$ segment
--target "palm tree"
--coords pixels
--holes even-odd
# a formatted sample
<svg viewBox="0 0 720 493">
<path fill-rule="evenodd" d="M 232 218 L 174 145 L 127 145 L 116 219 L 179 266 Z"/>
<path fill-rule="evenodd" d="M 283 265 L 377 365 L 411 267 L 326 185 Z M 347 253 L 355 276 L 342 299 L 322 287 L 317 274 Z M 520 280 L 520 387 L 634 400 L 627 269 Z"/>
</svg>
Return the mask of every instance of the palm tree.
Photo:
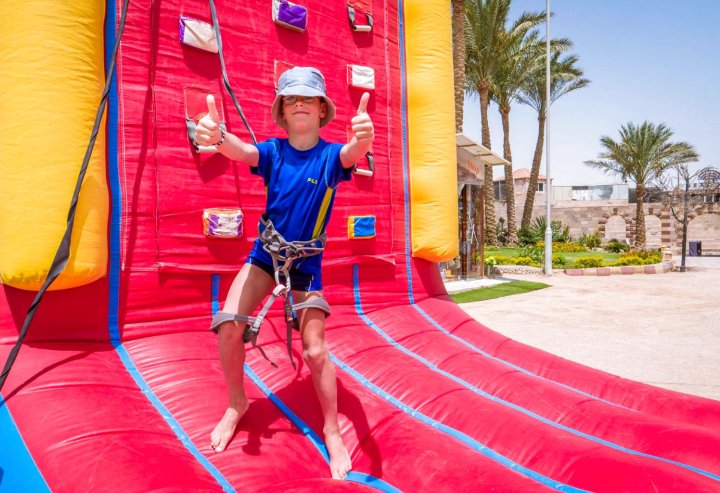
<svg viewBox="0 0 720 493">
<path fill-rule="evenodd" d="M 657 125 L 646 121 L 639 125 L 631 123 L 621 126 L 619 142 L 608 136 L 603 136 L 600 141 L 605 150 L 599 154 L 598 160 L 585 161 L 585 164 L 603 171 L 611 175 L 619 175 L 624 181 L 631 180 L 636 184 L 636 209 L 635 246 L 641 249 L 645 247 L 645 217 L 643 207 L 646 183 L 656 179 L 666 171 L 676 166 L 697 161 L 699 157 L 693 146 L 686 142 L 670 142 L 673 132 L 663 124 Z"/>
<path fill-rule="evenodd" d="M 491 150 L 490 135 L 487 112 L 490 99 L 491 82 L 496 72 L 503 62 L 503 49 L 507 44 L 506 35 L 514 36 L 517 30 L 527 30 L 542 20 L 534 20 L 545 15 L 523 13 L 510 30 L 506 30 L 511 0 L 469 0 L 464 4 L 467 22 L 465 31 L 466 45 L 465 71 L 467 88 L 479 96 L 481 109 L 482 145 Z M 486 166 L 484 174 L 485 216 L 485 243 L 493 245 L 497 245 L 494 205 L 493 176 L 491 167 Z"/>
<path fill-rule="evenodd" d="M 455 104 L 455 132 L 458 133 L 462 132 L 464 112 L 463 110 L 464 100 L 465 72 L 464 68 L 465 58 L 465 7 L 464 0 L 452 0 L 452 27 L 453 49 L 454 88 Z M 467 228 L 468 206 L 467 193 L 462 192 L 462 199 L 461 216 L 459 219 L 461 238 L 461 248 L 460 252 L 461 264 L 461 273 L 464 278 L 467 274 L 466 269 L 467 263 L 466 261 L 468 252 L 465 250 L 467 238 Z"/>
<path fill-rule="evenodd" d="M 539 174 L 545 135 L 545 124 L 547 107 L 545 63 L 541 63 L 541 68 L 537 67 L 526 81 L 517 97 L 518 101 L 535 109 L 538 114 L 538 133 L 526 198 L 521 223 L 521 228 L 528 228 L 530 224 Z M 578 58 L 572 54 L 561 58 L 563 52 L 572 47 L 572 42 L 564 38 L 552 41 L 551 58 L 551 70 L 550 105 L 562 96 L 576 90 L 587 86 L 590 80 L 583 77 L 583 71 L 576 65 Z"/>
<path fill-rule="evenodd" d="M 504 165 L 505 188 L 507 215 L 507 243 L 516 243 L 518 239 L 515 212 L 515 206 L 514 183 L 512 175 L 512 156 L 510 142 L 510 130 L 509 119 L 512 102 L 516 100 L 518 94 L 524 82 L 533 72 L 537 70 L 536 66 L 541 63 L 542 43 L 538 40 L 539 36 L 537 31 L 528 32 L 524 31 L 515 36 L 506 35 L 506 43 L 504 49 L 503 63 L 499 66 L 491 82 L 491 99 L 497 103 L 501 118 L 503 130 L 503 157 L 509 164 Z"/>
</svg>

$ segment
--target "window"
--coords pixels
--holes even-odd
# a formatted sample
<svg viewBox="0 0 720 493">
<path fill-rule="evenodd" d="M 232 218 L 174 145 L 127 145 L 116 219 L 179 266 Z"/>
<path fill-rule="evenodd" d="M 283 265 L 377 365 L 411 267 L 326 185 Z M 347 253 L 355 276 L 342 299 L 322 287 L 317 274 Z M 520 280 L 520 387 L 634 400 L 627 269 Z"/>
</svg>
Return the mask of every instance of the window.
<svg viewBox="0 0 720 493">
<path fill-rule="evenodd" d="M 538 182 L 537 185 L 537 192 L 544 192 L 544 183 L 542 182 Z"/>
<path fill-rule="evenodd" d="M 504 181 L 500 181 L 498 182 L 494 182 L 494 196 L 495 200 L 502 201 L 506 200 L 505 199 L 505 185 Z"/>
</svg>

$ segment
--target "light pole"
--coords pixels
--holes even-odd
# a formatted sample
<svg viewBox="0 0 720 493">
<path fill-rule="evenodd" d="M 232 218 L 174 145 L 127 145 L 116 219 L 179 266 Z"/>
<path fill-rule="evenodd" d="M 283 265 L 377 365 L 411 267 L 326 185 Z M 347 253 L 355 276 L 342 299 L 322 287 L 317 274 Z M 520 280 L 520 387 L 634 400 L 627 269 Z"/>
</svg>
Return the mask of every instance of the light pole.
<svg viewBox="0 0 720 493">
<path fill-rule="evenodd" d="M 546 225 L 544 246 L 545 254 L 545 266 L 544 270 L 546 275 L 551 276 L 553 271 L 552 268 L 552 225 L 551 212 L 552 192 L 550 166 L 550 114 L 551 92 L 551 72 L 550 68 L 551 64 L 550 39 L 550 0 L 546 0 L 546 100 L 546 119 L 545 123 L 546 127 L 546 153 L 545 157 L 546 165 L 546 181 L 545 185 L 546 193 Z"/>
</svg>

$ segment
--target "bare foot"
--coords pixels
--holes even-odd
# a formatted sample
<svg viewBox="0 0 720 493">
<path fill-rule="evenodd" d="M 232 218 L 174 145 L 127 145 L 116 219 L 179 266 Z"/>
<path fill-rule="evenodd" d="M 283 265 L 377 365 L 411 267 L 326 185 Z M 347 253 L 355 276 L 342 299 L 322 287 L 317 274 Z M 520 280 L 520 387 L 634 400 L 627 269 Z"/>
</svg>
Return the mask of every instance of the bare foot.
<svg viewBox="0 0 720 493">
<path fill-rule="evenodd" d="M 331 473 L 333 479 L 344 479 L 347 474 L 352 468 L 351 460 L 348 452 L 345 446 L 339 431 L 334 431 L 336 432 L 325 433 L 325 442 L 329 452 Z"/>
<path fill-rule="evenodd" d="M 249 407 L 249 403 L 246 399 L 244 403 L 238 410 L 232 407 L 227 408 L 222 418 L 211 433 L 211 446 L 216 452 L 220 452 L 224 450 L 232 438 L 237 425 Z"/>
</svg>

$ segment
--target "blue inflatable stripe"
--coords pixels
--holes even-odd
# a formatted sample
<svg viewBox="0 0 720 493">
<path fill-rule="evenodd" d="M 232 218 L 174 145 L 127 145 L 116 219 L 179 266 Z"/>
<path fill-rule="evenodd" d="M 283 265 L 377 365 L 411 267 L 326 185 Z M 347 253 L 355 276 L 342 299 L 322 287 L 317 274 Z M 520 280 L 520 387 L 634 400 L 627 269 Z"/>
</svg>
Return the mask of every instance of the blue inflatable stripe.
<svg viewBox="0 0 720 493">
<path fill-rule="evenodd" d="M 235 491 L 229 483 L 215 467 L 199 451 L 169 411 L 153 392 L 138 370 L 121 342 L 119 326 L 120 258 L 121 218 L 122 198 L 118 162 L 118 108 L 119 102 L 116 77 L 114 73 L 108 103 L 108 132 L 107 136 L 108 154 L 108 178 L 112 200 L 111 205 L 109 257 L 109 291 L 108 324 L 110 342 L 118 354 L 126 369 L 138 386 L 165 420 L 181 442 L 195 458 L 212 476 L 226 493 Z M 106 10 L 106 24 L 105 28 L 106 44 L 106 65 L 109 65 L 116 36 L 116 6 L 114 0 L 108 0 Z"/>
<path fill-rule="evenodd" d="M 403 0 L 398 0 L 399 24 L 400 67 L 401 81 L 401 117 L 402 139 L 402 153 L 404 193 L 405 256 L 408 287 L 408 292 L 412 303 L 414 303 L 412 291 L 411 261 L 410 244 L 411 240 L 410 233 L 410 220 L 409 179 L 408 146 L 407 97 L 407 90 L 404 27 L 404 19 Z"/>
<path fill-rule="evenodd" d="M 554 481 L 511 461 L 468 436 L 443 424 L 423 415 L 416 410 L 406 405 L 370 382 L 364 377 L 331 354 L 333 362 L 352 375 L 365 386 L 408 414 L 433 427 L 451 435 L 480 453 L 541 483 L 561 491 L 582 491 Z M 410 219 L 408 147 L 407 96 L 403 0 L 398 0 L 399 24 L 400 69 L 401 77 L 401 117 L 402 139 L 402 154 L 404 194 L 404 222 L 406 271 L 409 301 L 414 304 L 412 271 L 411 267 L 410 236 Z M 353 265 L 354 276 L 359 266 Z M 362 309 L 356 304 L 356 308 L 360 314 Z"/>
<path fill-rule="evenodd" d="M 359 283 L 359 264 L 353 264 L 353 278 L 356 310 L 365 323 L 392 346 L 426 366 L 433 371 L 453 381 L 470 390 L 476 394 L 522 413 L 542 423 L 591 441 L 625 453 L 641 457 L 675 465 L 713 479 L 720 481 L 720 476 L 716 475 L 693 466 L 669 459 L 633 450 L 598 437 L 588 434 L 553 421 L 520 406 L 488 393 L 464 380 L 439 368 L 431 362 L 408 349 L 396 341 L 385 332 L 367 316 L 363 312 L 361 301 Z"/>
<path fill-rule="evenodd" d="M 327 448 L 322 439 L 296 414 L 280 399 L 268 388 L 255 372 L 251 369 L 249 365 L 245 364 L 245 370 L 246 374 L 261 390 L 302 433 L 308 438 L 329 465 L 330 460 Z M 345 480 L 362 484 L 369 486 L 384 492 L 393 493 L 398 493 L 401 491 L 390 484 L 376 477 L 363 473 L 352 471 L 346 476 Z"/>
<path fill-rule="evenodd" d="M 115 294 L 119 292 L 120 264 L 120 236 L 122 200 L 118 168 L 118 105 L 117 77 L 113 73 L 107 107 L 107 133 L 106 137 L 108 180 L 111 196 L 109 254 L 109 290 L 110 294 L 109 305 L 109 323 L 110 341 L 114 344 L 120 344 L 118 316 L 119 311 L 118 298 Z M 112 52 L 116 39 L 116 4 L 114 0 L 107 0 L 106 7 L 105 36 L 105 66 L 109 66 L 111 62 Z"/>
<path fill-rule="evenodd" d="M 254 372 L 247 362 L 244 366 L 245 373 L 258 387 L 281 411 L 312 443 L 328 464 L 330 463 L 329 454 L 326 446 L 322 439 L 296 414 L 278 397 L 277 397 L 258 375 Z M 368 474 L 352 471 L 346 475 L 345 480 L 366 485 L 378 490 L 389 493 L 400 493 L 400 490 L 388 483 L 378 478 Z M 212 316 L 219 310 L 219 275 L 214 274 L 212 284 Z"/>
<path fill-rule="evenodd" d="M 446 335 L 462 344 L 475 352 L 495 361 L 534 378 L 551 383 L 557 386 L 561 387 L 588 398 L 616 407 L 628 410 L 634 412 L 638 411 L 606 400 L 562 383 L 551 380 L 512 363 L 494 356 L 479 348 L 467 341 L 451 333 L 436 321 L 420 307 L 416 303 L 411 301 L 411 306 L 436 328 Z"/>
<path fill-rule="evenodd" d="M 43 493 L 51 491 L 29 451 L 11 415 L 4 397 L 0 393 L 0 492 L 17 492 L 26 491 L 36 493 Z"/>
<path fill-rule="evenodd" d="M 378 387 L 351 367 L 331 354 L 331 358 L 334 363 L 357 380 L 364 386 L 407 414 L 432 427 L 449 435 L 483 455 L 525 476 L 535 480 L 542 484 L 558 491 L 578 493 L 586 491 L 555 481 L 525 467 L 505 457 L 469 436 L 457 430 L 427 416 L 415 409 L 405 404 L 397 398 Z"/>
<path fill-rule="evenodd" d="M 436 327 L 447 334 L 474 350 L 519 371 L 546 381 L 552 381 L 498 358 L 493 357 L 458 337 L 451 334 L 443 328 L 420 308 L 416 304 L 413 292 L 413 282 L 411 266 L 410 235 L 409 190 L 407 151 L 406 85 L 404 56 L 401 55 L 402 105 L 403 164 L 405 229 L 405 248 L 407 291 L 409 303 Z M 607 401 L 564 384 L 552 382 L 556 384 L 590 398 L 599 400 L 615 406 L 623 407 Z M 404 42 L 402 25 L 403 21 L 402 10 L 402 0 L 399 0 L 399 7 L 401 12 L 400 19 L 400 42 L 401 50 L 404 50 Z"/>
<path fill-rule="evenodd" d="M 171 413 L 154 393 L 134 364 L 132 359 L 122 344 L 115 345 L 115 349 L 125 366 L 127 370 L 143 393 L 157 410 L 180 441 L 203 467 L 209 472 L 222 488 L 226 492 L 234 492 L 236 491 L 223 475 L 220 472 L 198 449 Z"/>
</svg>

